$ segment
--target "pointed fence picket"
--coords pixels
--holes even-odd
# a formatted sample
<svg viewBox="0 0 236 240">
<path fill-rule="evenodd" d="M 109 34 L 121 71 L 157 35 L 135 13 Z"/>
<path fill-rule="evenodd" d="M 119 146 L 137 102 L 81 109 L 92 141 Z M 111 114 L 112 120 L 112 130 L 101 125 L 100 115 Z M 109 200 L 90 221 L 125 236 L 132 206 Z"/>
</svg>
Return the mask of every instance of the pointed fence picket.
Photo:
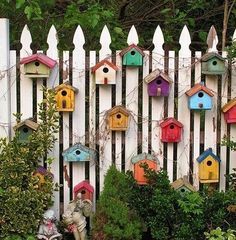
<svg viewBox="0 0 236 240">
<path fill-rule="evenodd" d="M 171 51 L 165 53 L 163 48 L 164 38 L 161 28 L 157 26 L 153 38 L 154 47 L 152 51 L 144 51 L 145 55 L 142 68 L 122 66 L 122 58 L 119 54 L 120 50 L 113 53 L 110 48 L 111 38 L 108 28 L 105 26 L 102 31 L 100 39 L 101 47 L 97 61 L 96 51 L 89 51 L 87 55 L 84 49 L 85 39 L 82 29 L 78 25 L 73 38 L 74 49 L 71 54 L 68 50 L 62 52 L 59 65 L 59 52 L 57 48 L 58 41 L 56 28 L 52 26 L 47 37 L 48 49 L 46 54 L 57 61 L 57 65 L 47 80 L 37 79 L 37 103 L 41 101 L 43 97 L 39 90 L 44 82 L 50 88 L 54 88 L 63 82 L 69 81 L 79 90 L 75 97 L 75 110 L 71 113 L 61 113 L 61 130 L 56 136 L 58 140 L 53 149 L 48 155 L 55 158 L 51 168 L 55 181 L 64 185 L 54 195 L 55 204 L 53 208 L 56 212 L 58 217 L 72 198 L 73 187 L 80 182 L 87 179 L 94 188 L 94 202 L 103 188 L 104 176 L 112 163 L 116 164 L 117 168 L 122 171 L 133 170 L 132 157 L 142 152 L 149 152 L 156 156 L 164 169 L 168 171 L 170 182 L 179 177 L 188 176 L 195 186 L 199 187 L 197 158 L 201 152 L 209 147 L 213 148 L 214 153 L 221 157 L 219 189 L 224 190 L 226 185 L 224 175 L 232 172 L 232 168 L 236 168 L 235 159 L 236 152 L 231 151 L 226 147 L 219 144 L 224 135 L 230 133 L 230 139 L 236 141 L 236 128 L 233 124 L 227 126 L 220 108 L 231 98 L 236 97 L 236 68 L 234 64 L 229 76 L 212 77 L 201 74 L 201 58 L 204 53 L 199 51 L 192 54 L 189 47 L 191 43 L 190 35 L 186 25 L 182 30 L 179 41 L 181 47 L 178 53 Z M 32 79 L 24 76 L 22 64 L 17 70 L 18 62 L 16 52 L 8 48 L 9 30 L 8 21 L 0 18 L 0 72 L 0 101 L 1 105 L 0 114 L 0 137 L 15 135 L 12 126 L 16 123 L 12 114 L 18 111 L 22 113 L 22 120 L 36 115 L 33 102 L 35 98 Z M 188 99 L 185 93 L 193 85 L 202 81 L 214 92 L 214 105 L 212 110 L 205 111 L 205 116 L 196 111 L 191 112 L 188 107 Z M 157 68 L 167 73 L 172 80 L 169 97 L 148 97 L 147 85 L 143 80 L 150 72 Z M 90 70 L 97 62 L 106 58 L 110 61 L 115 61 L 119 69 L 117 73 L 117 84 L 112 86 L 108 85 L 96 85 L 94 75 Z M 61 153 L 77 141 L 97 151 L 97 158 L 87 163 L 72 163 L 64 162 Z M 178 143 L 167 143 L 163 144 L 160 140 L 160 122 L 166 117 L 175 117 L 184 125 L 182 140 Z M 107 113 L 115 105 L 124 105 L 130 113 L 129 127 L 126 132 L 111 132 L 108 127 L 106 119 Z M 22 32 L 20 41 L 22 45 L 20 52 L 19 60 L 32 54 L 31 48 L 32 38 L 29 30 L 26 25 Z M 218 37 L 213 26 L 208 33 L 208 52 L 217 52 Z M 138 45 L 139 39 L 136 29 L 133 25 L 128 35 L 127 43 Z M 17 88 L 17 77 L 20 73 L 19 88 Z M 228 95 L 228 83 L 232 85 Z M 236 38 L 236 31 L 233 37 Z M 192 55 L 195 57 L 192 61 Z"/>
</svg>

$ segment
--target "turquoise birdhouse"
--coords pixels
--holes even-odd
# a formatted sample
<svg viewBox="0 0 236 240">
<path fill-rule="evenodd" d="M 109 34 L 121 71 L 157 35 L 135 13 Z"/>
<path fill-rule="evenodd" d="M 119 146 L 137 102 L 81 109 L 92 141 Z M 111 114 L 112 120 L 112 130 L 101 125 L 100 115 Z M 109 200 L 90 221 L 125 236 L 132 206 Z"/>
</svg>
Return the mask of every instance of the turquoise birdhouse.
<svg viewBox="0 0 236 240">
<path fill-rule="evenodd" d="M 226 69 L 225 66 L 225 60 L 222 56 L 217 53 L 212 52 L 204 55 L 201 60 L 202 66 L 202 74 L 211 75 L 220 75 L 224 74 Z"/>
<path fill-rule="evenodd" d="M 96 155 L 96 154 L 95 150 L 92 149 L 85 146 L 80 143 L 77 143 L 62 152 L 62 155 L 65 161 L 74 162 L 80 162 L 89 161 L 95 159 Z"/>
<path fill-rule="evenodd" d="M 188 97 L 188 103 L 189 109 L 196 110 L 208 110 L 212 109 L 212 98 L 214 95 L 211 90 L 204 86 L 200 84 L 195 84 L 192 88 L 185 92 Z"/>
<path fill-rule="evenodd" d="M 122 59 L 122 64 L 126 66 L 134 66 L 132 67 L 138 66 L 142 66 L 143 64 L 143 58 L 145 55 L 143 51 L 137 46 L 135 44 L 131 44 L 130 46 L 124 49 L 120 52 L 120 56 L 122 56 L 123 60 Z"/>
<path fill-rule="evenodd" d="M 185 178 L 180 178 L 178 179 L 171 184 L 172 187 L 182 195 L 186 193 L 193 192 L 197 191 L 196 190 Z"/>
<path fill-rule="evenodd" d="M 19 133 L 19 140 L 21 143 L 25 143 L 27 142 L 29 137 L 33 132 L 37 130 L 38 126 L 38 124 L 30 119 L 27 119 L 19 123 L 13 127 L 14 131 L 18 131 Z"/>
</svg>

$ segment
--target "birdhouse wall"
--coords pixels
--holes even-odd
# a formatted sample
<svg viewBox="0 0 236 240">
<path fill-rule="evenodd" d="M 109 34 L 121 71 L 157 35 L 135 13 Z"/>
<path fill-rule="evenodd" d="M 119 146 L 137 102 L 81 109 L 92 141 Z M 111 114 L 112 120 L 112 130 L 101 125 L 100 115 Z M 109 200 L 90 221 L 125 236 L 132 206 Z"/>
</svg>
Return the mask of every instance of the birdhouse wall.
<svg viewBox="0 0 236 240">
<path fill-rule="evenodd" d="M 166 127 L 162 128 L 162 133 L 161 138 L 162 142 L 180 142 L 181 140 L 182 129 L 176 125 L 175 124 L 172 124 L 168 125 Z"/>
<path fill-rule="evenodd" d="M 109 117 L 109 128 L 112 130 L 120 131 L 124 131 L 127 130 L 128 126 L 128 117 L 122 113 L 120 112 L 118 112 L 114 114 Z"/>
<path fill-rule="evenodd" d="M 49 76 L 50 72 L 50 69 L 45 65 L 37 61 L 35 61 L 24 65 L 24 70 L 25 74 L 40 75 L 45 75 Z"/>
<path fill-rule="evenodd" d="M 216 57 L 214 57 L 205 62 L 202 62 L 202 72 L 203 74 L 212 75 L 219 75 L 224 74 L 225 70 L 225 63 L 221 60 Z"/>
<path fill-rule="evenodd" d="M 150 169 L 157 170 L 158 170 L 157 167 L 157 163 L 154 161 L 149 160 L 145 159 L 146 160 L 142 160 L 134 164 L 134 177 L 138 184 L 143 185 L 143 184 L 147 184 L 147 180 L 145 176 L 144 175 L 144 168 L 141 167 L 140 164 L 146 163 Z"/>
<path fill-rule="evenodd" d="M 74 107 L 75 95 L 73 90 L 64 88 L 66 89 L 61 89 L 61 90 L 57 92 L 56 96 L 57 108 L 58 111 L 74 111 Z"/>
<path fill-rule="evenodd" d="M 33 130 L 30 128 L 26 126 L 23 126 L 19 128 L 19 138 L 20 142 L 26 142 L 31 134 L 33 133 Z"/>
<path fill-rule="evenodd" d="M 131 49 L 130 51 L 125 54 L 124 53 L 123 60 L 123 65 L 130 66 L 142 66 L 143 64 L 143 56 L 135 49 Z"/>
<path fill-rule="evenodd" d="M 219 162 L 215 160 L 212 156 L 208 156 L 207 158 L 200 163 L 199 164 L 199 178 L 200 182 L 204 183 L 217 182 L 219 181 Z"/>
<path fill-rule="evenodd" d="M 164 80 L 160 77 L 157 78 L 149 83 L 148 84 L 148 95 L 151 96 L 168 96 L 169 94 L 169 89 L 170 87 L 168 82 Z"/>
<path fill-rule="evenodd" d="M 230 109 L 224 114 L 226 122 L 229 123 L 236 123 L 236 106 L 235 106 Z"/>
<path fill-rule="evenodd" d="M 88 200 L 93 201 L 93 193 L 92 193 L 87 189 L 84 187 L 80 189 L 75 193 L 74 197 L 75 199 L 79 192 L 80 193 L 81 193 L 82 200 L 86 199 L 90 199 Z"/>
<path fill-rule="evenodd" d="M 189 107 L 190 109 L 199 110 L 203 109 L 206 110 L 210 110 L 212 107 L 212 97 L 211 97 L 206 93 L 203 91 L 199 91 L 199 92 L 190 97 L 189 98 Z"/>
<path fill-rule="evenodd" d="M 95 74 L 95 78 L 96 84 L 116 84 L 116 70 L 105 64 L 104 65 L 96 70 Z"/>
</svg>

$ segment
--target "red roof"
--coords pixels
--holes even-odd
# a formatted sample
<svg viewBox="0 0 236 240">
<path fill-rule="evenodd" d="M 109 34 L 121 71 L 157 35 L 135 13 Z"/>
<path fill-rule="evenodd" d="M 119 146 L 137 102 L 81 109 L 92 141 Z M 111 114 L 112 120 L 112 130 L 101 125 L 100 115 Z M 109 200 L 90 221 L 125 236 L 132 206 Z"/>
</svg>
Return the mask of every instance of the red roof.
<svg viewBox="0 0 236 240">
<path fill-rule="evenodd" d="M 132 49 L 136 49 L 142 56 L 145 56 L 144 52 L 136 45 L 134 44 L 129 45 L 127 48 L 126 48 L 122 50 L 119 54 L 121 55 L 119 56 L 123 56 L 124 55 Z"/>
<path fill-rule="evenodd" d="M 183 126 L 183 124 L 179 122 L 179 121 L 174 118 L 171 117 L 166 119 L 161 123 L 160 124 L 160 125 L 162 128 L 167 126 L 171 124 L 177 125 L 178 127 L 182 128 Z"/>
<path fill-rule="evenodd" d="M 39 54 L 34 54 L 28 57 L 23 58 L 20 62 L 20 64 L 26 64 L 31 62 L 38 61 L 47 66 L 51 69 L 55 66 L 57 62 L 56 61 L 41 53 L 37 53 Z"/>
<path fill-rule="evenodd" d="M 197 83 L 199 84 L 195 84 L 192 88 L 187 91 L 186 90 L 186 95 L 188 96 L 192 96 L 201 90 L 208 94 L 208 95 L 212 97 L 213 95 L 214 97 L 214 95 L 210 89 L 206 87 L 201 84 Z"/>
<path fill-rule="evenodd" d="M 85 180 L 81 182 L 75 186 L 73 192 L 74 190 L 74 194 L 78 192 L 80 189 L 85 188 L 90 192 L 93 193 L 94 191 L 94 189 L 92 185 L 91 186 L 87 180 Z"/>
<path fill-rule="evenodd" d="M 105 64 L 109 65 L 110 67 L 117 71 L 118 69 L 118 67 L 111 62 L 105 59 L 99 62 L 94 66 L 92 68 L 92 72 L 94 72 L 99 68 Z"/>
</svg>

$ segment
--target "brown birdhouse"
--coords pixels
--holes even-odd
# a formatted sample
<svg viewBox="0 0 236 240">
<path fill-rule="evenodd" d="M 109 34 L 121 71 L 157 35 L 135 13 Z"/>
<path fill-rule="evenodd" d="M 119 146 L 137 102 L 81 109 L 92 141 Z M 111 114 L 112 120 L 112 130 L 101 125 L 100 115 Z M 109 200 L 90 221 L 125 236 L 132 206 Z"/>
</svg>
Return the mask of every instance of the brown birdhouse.
<svg viewBox="0 0 236 240">
<path fill-rule="evenodd" d="M 88 200 L 93 201 L 93 197 L 94 189 L 92 185 L 91 186 L 87 180 L 85 180 L 81 182 L 75 186 L 73 192 L 74 190 L 74 198 L 76 198 L 79 192 L 80 194 L 81 192 L 82 200 L 86 199 L 90 199 Z"/>
<path fill-rule="evenodd" d="M 110 130 L 117 131 L 126 131 L 128 127 L 129 119 L 129 115 L 130 115 L 129 111 L 128 111 L 122 106 L 114 106 L 108 113 L 108 118 L 109 126 Z"/>
<path fill-rule="evenodd" d="M 56 61 L 41 53 L 37 53 L 39 54 L 34 54 L 30 56 L 23 58 L 20 62 L 20 64 L 24 64 L 24 74 L 29 77 L 34 78 L 40 78 L 49 77 L 51 71 L 55 66 L 57 63 Z"/>
<path fill-rule="evenodd" d="M 68 83 L 70 82 L 66 82 L 56 87 L 55 90 L 56 94 L 55 97 L 57 104 L 57 110 L 63 112 L 72 112 L 74 111 L 75 101 L 75 93 L 79 92 L 77 91 L 79 90 L 75 88 Z"/>
<path fill-rule="evenodd" d="M 138 184 L 142 185 L 147 184 L 147 180 L 145 176 L 144 169 L 141 165 L 146 164 L 148 168 L 154 170 L 154 171 L 158 171 L 160 168 L 160 164 L 158 159 L 152 155 L 147 153 L 143 153 L 135 156 L 131 159 L 131 161 L 134 165 L 134 177 Z"/>
<path fill-rule="evenodd" d="M 118 71 L 118 67 L 111 62 L 107 60 L 103 60 L 98 63 L 92 68 L 92 73 L 94 74 L 95 78 L 96 85 L 97 84 L 116 84 L 116 72 Z"/>
</svg>

